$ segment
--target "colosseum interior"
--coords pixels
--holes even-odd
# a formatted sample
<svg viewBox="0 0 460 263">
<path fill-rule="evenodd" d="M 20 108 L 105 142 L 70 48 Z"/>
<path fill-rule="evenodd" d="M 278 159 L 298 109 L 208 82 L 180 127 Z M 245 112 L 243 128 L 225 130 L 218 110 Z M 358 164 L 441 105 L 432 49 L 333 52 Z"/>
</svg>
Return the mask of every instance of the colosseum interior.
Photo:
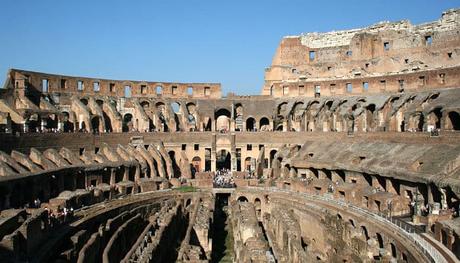
<svg viewBox="0 0 460 263">
<path fill-rule="evenodd" d="M 366 28 L 283 37 L 269 67 L 265 69 L 265 83 L 259 96 L 222 95 L 220 83 L 186 83 L 116 80 L 58 75 L 17 69 L 9 69 L 0 97 L 0 262 L 403 262 L 458 262 L 460 257 L 460 9 L 446 10 L 437 21 L 413 26 L 409 21 L 377 23 Z"/>
</svg>

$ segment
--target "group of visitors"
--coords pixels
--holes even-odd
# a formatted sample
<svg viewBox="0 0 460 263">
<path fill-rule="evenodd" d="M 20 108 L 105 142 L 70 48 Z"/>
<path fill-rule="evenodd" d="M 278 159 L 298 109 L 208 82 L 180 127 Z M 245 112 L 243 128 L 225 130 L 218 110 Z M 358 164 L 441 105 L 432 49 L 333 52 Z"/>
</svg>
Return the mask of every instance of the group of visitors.
<svg viewBox="0 0 460 263">
<path fill-rule="evenodd" d="M 216 173 L 213 181 L 214 185 L 214 187 L 227 188 L 231 188 L 235 186 L 235 185 L 232 173 L 230 170 L 230 169 L 223 168 L 221 169 L 216 171 Z"/>
</svg>

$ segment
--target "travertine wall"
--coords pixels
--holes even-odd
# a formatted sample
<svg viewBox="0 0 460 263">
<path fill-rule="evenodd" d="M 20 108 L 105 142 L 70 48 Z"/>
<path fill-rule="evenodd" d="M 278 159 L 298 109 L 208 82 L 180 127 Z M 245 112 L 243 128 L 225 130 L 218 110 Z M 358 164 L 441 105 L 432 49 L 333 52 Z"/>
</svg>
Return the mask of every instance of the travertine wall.
<svg viewBox="0 0 460 263">
<path fill-rule="evenodd" d="M 265 70 L 265 83 L 261 94 L 277 97 L 298 96 L 315 97 L 315 86 L 318 92 L 317 96 L 340 94 L 346 95 L 360 93 L 376 93 L 415 90 L 423 90 L 429 88 L 459 86 L 458 75 L 460 61 L 459 50 L 460 40 L 459 29 L 460 13 L 458 9 L 445 11 L 439 20 L 419 25 L 413 25 L 408 21 L 392 22 L 382 22 L 365 28 L 324 33 L 309 33 L 298 36 L 290 36 L 283 38 L 275 54 L 271 66 Z M 346 83 L 351 83 L 353 89 L 347 92 Z"/>
</svg>

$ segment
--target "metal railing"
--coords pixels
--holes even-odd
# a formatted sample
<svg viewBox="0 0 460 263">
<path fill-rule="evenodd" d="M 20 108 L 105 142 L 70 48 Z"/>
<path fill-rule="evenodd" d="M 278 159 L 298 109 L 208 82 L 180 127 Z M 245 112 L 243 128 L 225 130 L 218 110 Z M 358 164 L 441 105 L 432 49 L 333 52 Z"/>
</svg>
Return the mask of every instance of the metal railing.
<svg viewBox="0 0 460 263">
<path fill-rule="evenodd" d="M 402 234 L 416 246 L 431 262 L 442 263 L 447 263 L 447 261 L 443 255 L 433 246 L 424 239 L 419 235 L 420 231 L 415 227 L 401 220 L 382 213 L 375 213 L 363 208 L 354 205 L 350 203 L 339 200 L 334 199 L 325 195 L 314 195 L 306 193 L 296 192 L 291 191 L 283 189 L 279 189 L 274 187 L 269 187 L 268 190 L 275 192 L 287 193 L 291 195 L 293 194 L 304 197 L 311 200 L 318 200 L 336 204 L 337 205 L 348 208 L 357 212 L 363 214 L 383 223 L 390 224 L 402 230 Z M 260 189 L 257 187 L 249 187 L 247 188 Z"/>
</svg>

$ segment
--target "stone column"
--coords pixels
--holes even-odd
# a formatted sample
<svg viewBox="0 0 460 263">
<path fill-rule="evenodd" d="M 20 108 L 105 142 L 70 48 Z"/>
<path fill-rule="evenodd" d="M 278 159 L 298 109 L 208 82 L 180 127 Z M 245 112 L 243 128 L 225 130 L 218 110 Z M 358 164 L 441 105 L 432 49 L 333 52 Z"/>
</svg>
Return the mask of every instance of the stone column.
<svg viewBox="0 0 460 263">
<path fill-rule="evenodd" d="M 23 124 L 23 131 L 24 133 L 28 133 L 29 131 L 29 126 L 27 121 L 26 120 Z"/>
<path fill-rule="evenodd" d="M 115 168 L 111 168 L 110 183 L 111 187 L 112 186 L 116 184 L 116 172 Z"/>
<path fill-rule="evenodd" d="M 129 180 L 129 176 L 130 168 L 126 166 L 124 166 L 124 170 L 123 181 L 127 181 Z"/>
<path fill-rule="evenodd" d="M 216 171 L 216 135 L 214 132 L 212 135 L 211 153 L 211 171 L 214 172 Z"/>
<path fill-rule="evenodd" d="M 42 119 L 41 120 L 41 131 L 44 131 L 46 127 L 47 123 L 46 120 Z"/>
</svg>

